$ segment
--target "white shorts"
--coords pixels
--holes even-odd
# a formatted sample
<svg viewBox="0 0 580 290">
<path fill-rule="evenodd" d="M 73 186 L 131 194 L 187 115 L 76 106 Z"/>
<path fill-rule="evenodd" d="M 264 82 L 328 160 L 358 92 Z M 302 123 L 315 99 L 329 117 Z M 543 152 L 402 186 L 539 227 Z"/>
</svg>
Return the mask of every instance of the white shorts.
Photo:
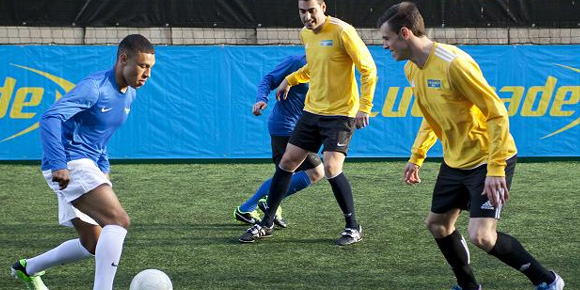
<svg viewBox="0 0 580 290">
<path fill-rule="evenodd" d="M 91 224 L 98 225 L 96 221 L 73 206 L 71 202 L 88 192 L 103 184 L 107 184 L 112 187 L 112 184 L 106 176 L 91 159 L 83 158 L 68 162 L 67 165 L 70 175 L 70 181 L 68 185 L 64 190 L 60 190 L 58 182 L 52 182 L 52 170 L 46 170 L 42 171 L 44 177 L 47 183 L 57 196 L 59 207 L 59 224 L 66 226 L 73 226 L 71 220 L 75 218 L 79 218 L 83 221 Z"/>
</svg>

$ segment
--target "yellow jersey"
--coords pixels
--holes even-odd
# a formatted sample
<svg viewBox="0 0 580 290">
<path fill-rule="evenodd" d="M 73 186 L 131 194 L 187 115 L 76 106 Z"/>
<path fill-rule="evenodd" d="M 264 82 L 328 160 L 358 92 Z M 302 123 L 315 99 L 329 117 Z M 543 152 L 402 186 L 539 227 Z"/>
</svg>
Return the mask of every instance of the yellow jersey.
<svg viewBox="0 0 580 290">
<path fill-rule="evenodd" d="M 328 15 L 322 29 L 316 33 L 304 27 L 300 33 L 300 38 L 305 48 L 307 61 L 306 65 L 286 78 L 290 86 L 309 82 L 309 90 L 306 97 L 304 110 L 318 115 L 336 115 L 354 117 L 359 110 L 370 114 L 377 78 L 377 70 L 373 59 L 368 49 L 352 26 L 341 20 Z M 355 65 L 361 75 L 361 96 L 359 101 L 358 87 L 355 77 Z"/>
<path fill-rule="evenodd" d="M 452 168 L 465 169 L 472 169 L 487 163 L 487 176 L 505 176 L 506 160 L 515 155 L 517 151 L 514 140 L 509 131 L 509 121 L 506 108 L 493 89 L 486 81 L 477 63 L 466 53 L 455 46 L 438 43 L 434 43 L 424 67 L 420 68 L 409 60 L 405 66 L 405 74 L 413 90 L 417 103 L 424 117 L 412 149 L 412 154 L 409 161 L 421 166 L 430 147 L 439 139 L 443 146 L 444 162 Z"/>
</svg>

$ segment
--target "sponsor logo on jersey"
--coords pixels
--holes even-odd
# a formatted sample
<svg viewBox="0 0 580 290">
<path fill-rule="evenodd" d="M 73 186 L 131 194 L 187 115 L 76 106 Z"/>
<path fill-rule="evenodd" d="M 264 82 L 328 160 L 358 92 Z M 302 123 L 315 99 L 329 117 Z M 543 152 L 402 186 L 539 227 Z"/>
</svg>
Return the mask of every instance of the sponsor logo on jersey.
<svg viewBox="0 0 580 290">
<path fill-rule="evenodd" d="M 441 80 L 435 79 L 428 79 L 427 82 L 427 86 L 430 88 L 441 88 Z"/>
<path fill-rule="evenodd" d="M 321 40 L 320 42 L 320 46 L 333 46 L 333 40 Z"/>
</svg>

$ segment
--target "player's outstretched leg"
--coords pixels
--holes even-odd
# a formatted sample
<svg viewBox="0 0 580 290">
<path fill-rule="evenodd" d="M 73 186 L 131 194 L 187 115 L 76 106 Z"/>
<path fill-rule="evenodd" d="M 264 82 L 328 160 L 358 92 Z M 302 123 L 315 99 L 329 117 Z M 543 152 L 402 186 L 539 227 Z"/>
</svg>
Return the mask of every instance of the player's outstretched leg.
<svg viewBox="0 0 580 290">
<path fill-rule="evenodd" d="M 44 270 L 52 267 L 66 264 L 93 257 L 93 256 L 89 251 L 84 248 L 79 239 L 71 239 L 48 251 L 32 258 L 26 259 L 21 259 L 12 266 L 12 275 L 18 278 L 26 283 L 29 289 L 47 289 L 40 277 L 44 272 Z"/>
</svg>

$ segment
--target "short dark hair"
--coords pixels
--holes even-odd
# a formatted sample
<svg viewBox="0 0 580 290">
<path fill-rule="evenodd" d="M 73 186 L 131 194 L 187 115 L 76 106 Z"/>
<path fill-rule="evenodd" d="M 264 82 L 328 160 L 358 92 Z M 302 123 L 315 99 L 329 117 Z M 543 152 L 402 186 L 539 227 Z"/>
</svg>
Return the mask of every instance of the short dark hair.
<svg viewBox="0 0 580 290">
<path fill-rule="evenodd" d="M 325 0 L 316 0 L 319 5 L 322 5 L 320 4 L 324 3 Z M 308 0 L 298 0 L 301 1 L 310 1 Z"/>
<path fill-rule="evenodd" d="M 144 53 L 154 54 L 155 52 L 154 47 L 148 39 L 142 35 L 138 34 L 132 34 L 125 37 L 119 44 L 118 49 L 117 56 L 122 55 L 120 54 L 124 53 L 129 56 L 132 56 L 139 52 Z"/>
<path fill-rule="evenodd" d="M 406 27 L 413 32 L 414 35 L 419 37 L 425 35 L 425 27 L 423 18 L 415 4 L 411 2 L 401 2 L 401 3 L 393 5 L 384 12 L 379 18 L 377 22 L 377 28 L 380 28 L 385 22 L 389 22 L 389 28 L 393 31 L 398 34 L 402 27 Z"/>
</svg>

